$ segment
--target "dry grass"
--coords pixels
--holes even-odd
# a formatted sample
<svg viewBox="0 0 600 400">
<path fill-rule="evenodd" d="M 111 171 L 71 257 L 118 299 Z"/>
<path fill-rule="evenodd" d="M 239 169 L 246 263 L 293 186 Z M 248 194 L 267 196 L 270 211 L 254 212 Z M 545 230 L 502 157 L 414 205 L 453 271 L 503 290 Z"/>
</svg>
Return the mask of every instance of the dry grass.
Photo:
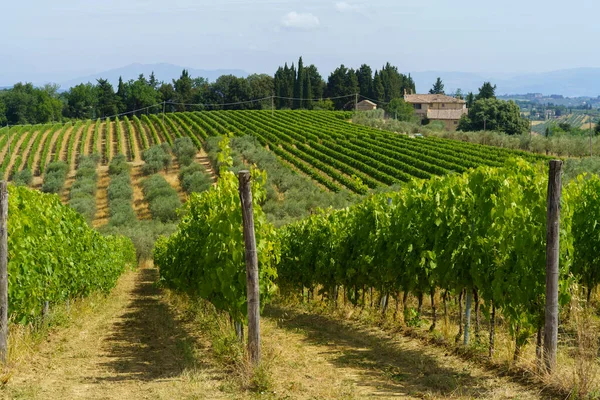
<svg viewBox="0 0 600 400">
<path fill-rule="evenodd" d="M 10 379 L 0 392 L 2 398 L 19 399 L 198 399 L 229 398 L 222 390 L 221 374 L 215 369 L 201 344 L 195 343 L 182 327 L 169 307 L 163 300 L 161 292 L 154 284 L 157 274 L 156 268 L 143 268 L 136 272 L 125 273 L 109 298 L 89 298 L 73 308 L 68 326 L 52 330 L 43 341 L 26 333 L 12 335 Z"/>
<path fill-rule="evenodd" d="M 94 216 L 93 225 L 94 227 L 98 227 L 107 224 L 109 219 L 108 200 L 108 186 L 110 181 L 110 177 L 108 173 L 108 166 L 98 166 L 97 170 L 98 176 L 96 196 L 96 215 Z"/>
<path fill-rule="evenodd" d="M 148 204 L 145 199 L 143 193 L 141 181 L 144 179 L 144 175 L 142 173 L 142 167 L 145 162 L 137 162 L 135 163 L 130 163 L 131 167 L 130 173 L 133 191 L 133 207 L 139 221 L 140 220 L 150 220 L 151 217 Z"/>
<path fill-rule="evenodd" d="M 543 393 L 544 397 L 600 398 L 600 362 L 598 349 L 600 342 L 600 320 L 594 310 L 598 309 L 597 304 L 587 305 L 579 296 L 574 296 L 569 312 L 563 311 L 559 336 L 558 363 L 555 372 L 551 375 L 541 372 L 536 360 L 535 337 L 530 338 L 529 342 L 523 347 L 517 362 L 513 361 L 515 346 L 515 342 L 502 318 L 497 315 L 494 358 L 487 358 L 489 325 L 482 311 L 479 335 L 475 334 L 475 317 L 473 313 L 472 322 L 471 344 L 467 347 L 455 344 L 455 340 L 458 329 L 458 308 L 454 301 L 448 303 L 449 319 L 444 321 L 441 299 L 437 295 L 438 320 L 436 328 L 433 332 L 429 332 L 432 314 L 426 301 L 420 326 L 407 328 L 402 320 L 402 306 L 394 320 L 394 301 L 391 301 L 390 308 L 383 318 L 379 309 L 370 309 L 370 300 L 367 292 L 366 301 L 367 307 L 341 306 L 335 309 L 319 301 L 312 301 L 298 306 L 297 300 L 286 299 L 288 306 L 298 307 L 313 314 L 322 315 L 366 327 L 380 327 L 390 333 L 400 333 L 406 337 L 417 338 L 422 344 L 433 345 L 460 356 L 463 361 L 476 361 L 479 366 L 495 374 L 510 376 L 514 382 L 520 382 L 531 390 Z M 416 308 L 417 304 L 414 298 L 409 297 L 408 308 Z M 579 293 L 579 288 L 573 288 L 572 293 Z"/>
</svg>

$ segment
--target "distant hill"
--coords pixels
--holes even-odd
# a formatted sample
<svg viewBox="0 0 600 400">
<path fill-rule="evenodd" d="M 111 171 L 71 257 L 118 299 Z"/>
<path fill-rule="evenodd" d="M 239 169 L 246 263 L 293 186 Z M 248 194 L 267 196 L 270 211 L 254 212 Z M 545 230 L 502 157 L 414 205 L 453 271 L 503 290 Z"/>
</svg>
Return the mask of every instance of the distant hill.
<svg viewBox="0 0 600 400">
<path fill-rule="evenodd" d="M 458 87 L 465 93 L 471 91 L 476 92 L 485 80 L 497 85 L 497 95 L 510 94 L 541 93 L 546 95 L 557 94 L 570 97 L 596 97 L 600 95 L 600 68 L 576 68 L 547 72 L 516 75 L 504 75 L 491 73 L 486 74 L 440 71 L 431 71 L 411 73 L 419 93 L 425 93 L 430 89 L 438 76 L 442 78 L 447 93 L 453 93 Z"/>
<path fill-rule="evenodd" d="M 86 82 L 96 83 L 96 79 L 103 78 L 108 80 L 116 87 L 120 76 L 126 81 L 132 79 L 137 79 L 139 74 L 143 74 L 147 79 L 153 71 L 159 81 L 171 82 L 174 79 L 179 78 L 183 69 L 187 69 L 192 77 L 202 77 L 206 78 L 210 81 L 215 81 L 219 76 L 231 74 L 240 77 L 245 77 L 249 74 L 242 70 L 230 70 L 226 69 L 208 70 L 188 68 L 171 64 L 164 63 L 156 64 L 145 64 L 135 63 L 123 67 L 94 74 L 74 79 L 60 83 L 61 89 L 66 90 L 81 83 L 88 83 Z"/>
</svg>

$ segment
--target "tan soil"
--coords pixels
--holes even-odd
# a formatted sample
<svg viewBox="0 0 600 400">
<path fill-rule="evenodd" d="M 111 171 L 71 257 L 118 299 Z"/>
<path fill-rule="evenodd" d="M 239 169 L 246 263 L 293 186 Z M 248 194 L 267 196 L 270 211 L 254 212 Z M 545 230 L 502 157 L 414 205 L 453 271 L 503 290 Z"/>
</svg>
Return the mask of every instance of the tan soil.
<svg viewBox="0 0 600 400">
<path fill-rule="evenodd" d="M 82 135 L 85 128 L 85 124 L 83 124 L 77 131 L 75 134 L 76 136 L 74 142 L 74 148 L 71 155 L 70 166 L 70 171 L 74 171 L 77 165 L 77 159 L 79 155 L 80 144 Z"/>
<path fill-rule="evenodd" d="M 12 170 L 15 162 L 19 155 L 23 154 L 21 147 L 22 147 L 24 141 L 28 134 L 28 132 L 24 132 L 17 140 L 16 143 L 13 139 L 12 142 L 10 160 L 4 173 L 4 179 L 8 179 L 9 174 Z M 0 160 L 3 160 L 3 156 L 1 159 Z"/>
<path fill-rule="evenodd" d="M 126 136 L 126 128 L 125 124 L 121 121 L 119 121 L 119 122 L 121 129 L 121 147 L 123 150 L 124 154 L 128 157 L 127 160 L 130 156 L 130 152 Z M 115 148 L 115 154 L 119 153 L 118 152 L 118 148 Z"/>
<path fill-rule="evenodd" d="M 108 173 L 108 166 L 99 166 L 97 170 L 98 176 L 98 181 L 96 195 L 96 214 L 94 218 L 93 225 L 94 227 L 98 227 L 104 225 L 108 223 L 109 216 L 108 203 L 108 193 L 107 191 L 110 180 Z"/>
<path fill-rule="evenodd" d="M 144 198 L 141 182 L 144 178 L 144 176 L 141 169 L 144 163 L 142 161 L 137 163 L 129 163 L 132 165 L 131 172 L 131 176 L 133 192 L 133 207 L 139 221 L 140 220 L 151 220 L 151 215 L 147 203 Z"/>
<path fill-rule="evenodd" d="M 89 155 L 93 152 L 89 151 L 91 150 L 91 144 L 94 131 L 95 127 L 95 121 L 92 121 L 92 122 L 88 128 L 88 132 L 86 136 L 85 144 L 84 149 L 84 155 Z"/>
<path fill-rule="evenodd" d="M 23 155 L 22 162 L 20 166 L 19 165 L 19 170 L 21 170 L 25 168 L 27 164 L 27 160 L 29 157 L 34 142 L 39 135 L 43 135 L 45 133 L 41 131 L 36 131 L 32 136 L 30 141 L 28 142 L 26 147 L 25 148 L 22 153 Z"/>
<path fill-rule="evenodd" d="M 60 152 L 59 155 L 59 160 L 67 162 L 68 152 L 68 148 L 71 135 L 76 135 L 77 133 L 78 132 L 74 130 L 74 127 L 72 127 L 68 129 L 63 138 L 63 141 L 60 149 L 56 150 Z M 77 129 L 80 130 L 80 128 Z"/>
</svg>

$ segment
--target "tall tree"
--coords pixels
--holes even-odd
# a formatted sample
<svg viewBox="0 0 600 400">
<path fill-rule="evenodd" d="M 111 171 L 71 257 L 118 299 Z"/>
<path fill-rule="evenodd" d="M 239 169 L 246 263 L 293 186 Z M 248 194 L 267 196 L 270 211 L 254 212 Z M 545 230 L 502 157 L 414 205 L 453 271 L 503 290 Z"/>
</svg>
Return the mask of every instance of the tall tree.
<svg viewBox="0 0 600 400">
<path fill-rule="evenodd" d="M 97 80 L 98 102 L 98 108 L 99 116 L 104 117 L 110 116 L 118 114 L 118 100 L 111 84 L 105 79 L 101 78 Z"/>
<path fill-rule="evenodd" d="M 149 86 L 154 90 L 157 90 L 159 83 L 155 76 L 154 72 L 152 71 L 148 81 Z"/>
<path fill-rule="evenodd" d="M 479 92 L 477 96 L 476 95 L 476 100 L 487 99 L 495 99 L 496 97 L 495 95 L 496 85 L 493 85 L 489 82 L 484 82 L 481 88 L 479 88 Z"/>
<path fill-rule="evenodd" d="M 274 78 L 269 75 L 265 74 L 254 74 L 247 77 L 246 79 L 249 86 L 249 97 L 252 99 L 258 99 L 267 98 L 271 96 L 274 90 Z M 271 103 L 270 99 L 267 100 L 250 104 L 250 107 L 257 109 L 267 109 L 271 108 Z"/>
<path fill-rule="evenodd" d="M 385 89 L 383 85 L 382 81 L 378 72 L 376 71 L 374 75 L 373 84 L 373 89 L 372 94 L 369 96 L 379 102 L 385 102 Z"/>
<path fill-rule="evenodd" d="M 352 108 L 354 103 L 354 94 L 356 94 L 358 90 L 358 80 L 354 70 L 346 68 L 343 64 L 333 72 L 332 72 L 328 79 L 327 86 L 327 96 L 331 97 L 336 109 Z"/>
<path fill-rule="evenodd" d="M 91 119 L 95 117 L 95 109 L 97 105 L 97 90 L 91 82 L 86 84 L 80 84 L 73 87 L 66 93 L 66 97 L 67 103 L 64 110 L 65 116 L 72 118 L 81 118 L 79 119 L 87 118 Z"/>
<path fill-rule="evenodd" d="M 518 105 L 512 101 L 504 101 L 490 98 L 486 99 L 476 100 L 470 109 L 468 115 L 464 115 L 459 122 L 458 129 L 464 131 L 477 131 L 485 129 L 501 131 L 510 135 L 519 134 L 525 134 L 529 132 L 529 121 L 521 117 L 520 109 Z"/>
<path fill-rule="evenodd" d="M 179 79 L 173 81 L 173 86 L 175 90 L 175 102 L 180 103 L 187 104 L 192 102 L 193 93 L 192 92 L 192 85 L 193 83 L 188 71 L 189 70 L 184 69 Z M 181 111 L 185 111 L 186 109 L 184 105 L 180 105 L 176 108 Z"/>
<path fill-rule="evenodd" d="M 294 101 L 294 108 L 298 109 L 303 106 L 303 101 L 300 99 L 303 99 L 304 84 L 303 82 L 305 78 L 303 63 L 302 57 L 300 57 L 298 63 L 294 85 L 294 93 L 293 97 L 298 99 Z"/>
<path fill-rule="evenodd" d="M 323 98 L 324 92 L 325 92 L 326 84 L 323 79 L 321 75 L 320 75 L 316 66 L 311 64 L 311 65 L 305 68 L 305 72 L 306 78 L 310 83 L 311 96 L 310 97 L 314 98 L 319 99 Z"/>
<path fill-rule="evenodd" d="M 357 72 L 358 82 L 359 88 L 359 92 L 361 96 L 370 97 L 372 96 L 373 88 L 373 73 L 371 67 L 365 64 L 360 66 Z"/>
<path fill-rule="evenodd" d="M 438 77 L 432 88 L 429 92 L 431 94 L 445 94 L 444 89 L 444 85 L 440 77 Z"/>
<path fill-rule="evenodd" d="M 466 106 L 467 108 L 471 108 L 474 103 L 475 99 L 473 92 L 469 92 L 466 97 Z"/>
</svg>

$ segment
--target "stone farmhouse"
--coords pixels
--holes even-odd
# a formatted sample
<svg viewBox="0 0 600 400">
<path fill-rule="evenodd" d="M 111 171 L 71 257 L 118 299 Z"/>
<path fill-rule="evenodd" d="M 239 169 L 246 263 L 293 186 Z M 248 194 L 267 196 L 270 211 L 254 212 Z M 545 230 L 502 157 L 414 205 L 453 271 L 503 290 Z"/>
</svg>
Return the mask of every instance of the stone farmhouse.
<svg viewBox="0 0 600 400">
<path fill-rule="evenodd" d="M 359 102 L 358 102 L 356 106 L 357 111 L 369 111 L 377 109 L 377 104 L 371 101 L 367 100 L 363 100 Z"/>
<path fill-rule="evenodd" d="M 458 122 L 463 114 L 467 114 L 466 102 L 464 100 L 445 95 L 437 94 L 404 94 L 404 100 L 413 105 L 415 112 L 422 120 L 426 118 L 430 121 L 440 121 L 444 123 L 446 129 L 452 131 L 457 130 Z"/>
</svg>

